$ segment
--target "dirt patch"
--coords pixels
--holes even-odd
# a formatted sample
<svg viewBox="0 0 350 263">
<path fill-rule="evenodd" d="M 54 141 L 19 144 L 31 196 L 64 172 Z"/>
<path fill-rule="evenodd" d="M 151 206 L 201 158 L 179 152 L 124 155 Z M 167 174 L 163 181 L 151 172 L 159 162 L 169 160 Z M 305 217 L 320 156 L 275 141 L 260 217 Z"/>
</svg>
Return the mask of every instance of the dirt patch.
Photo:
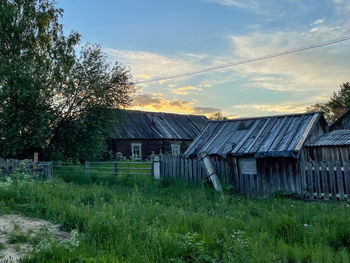
<svg viewBox="0 0 350 263">
<path fill-rule="evenodd" d="M 30 241 L 34 238 L 38 237 L 45 231 L 49 231 L 53 233 L 56 238 L 61 239 L 67 239 L 71 236 L 69 233 L 59 230 L 59 225 L 53 224 L 45 220 L 24 217 L 19 215 L 2 215 L 0 218 L 0 262 L 19 262 L 22 257 L 33 249 L 32 245 Z"/>
</svg>

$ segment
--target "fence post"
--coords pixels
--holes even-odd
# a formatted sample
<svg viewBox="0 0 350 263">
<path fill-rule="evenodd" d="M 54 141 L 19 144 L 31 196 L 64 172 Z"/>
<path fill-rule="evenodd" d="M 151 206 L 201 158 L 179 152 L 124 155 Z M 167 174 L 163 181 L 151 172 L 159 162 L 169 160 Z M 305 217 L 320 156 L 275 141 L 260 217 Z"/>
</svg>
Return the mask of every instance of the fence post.
<svg viewBox="0 0 350 263">
<path fill-rule="evenodd" d="M 88 172 L 89 168 L 89 162 L 87 161 L 85 161 L 84 168 L 84 172 Z"/>
<path fill-rule="evenodd" d="M 208 177 L 213 184 L 213 185 L 215 189 L 216 190 L 222 193 L 223 191 L 222 187 L 218 178 L 216 174 L 215 170 L 211 161 L 207 153 L 205 152 L 201 152 L 200 155 L 200 160 L 202 161 L 205 168 L 207 172 Z"/>
<path fill-rule="evenodd" d="M 118 174 L 118 164 L 116 161 L 114 164 L 114 175 L 117 176 Z"/>
<path fill-rule="evenodd" d="M 156 180 L 160 180 L 161 176 L 160 178 L 160 160 L 159 156 L 155 156 L 153 160 L 153 175 Z"/>
<path fill-rule="evenodd" d="M 38 175 L 37 170 L 38 172 L 38 158 L 39 160 L 38 156 L 38 152 L 35 152 L 34 154 L 33 167 L 33 171 L 34 169 L 33 175 L 36 176 Z"/>
</svg>

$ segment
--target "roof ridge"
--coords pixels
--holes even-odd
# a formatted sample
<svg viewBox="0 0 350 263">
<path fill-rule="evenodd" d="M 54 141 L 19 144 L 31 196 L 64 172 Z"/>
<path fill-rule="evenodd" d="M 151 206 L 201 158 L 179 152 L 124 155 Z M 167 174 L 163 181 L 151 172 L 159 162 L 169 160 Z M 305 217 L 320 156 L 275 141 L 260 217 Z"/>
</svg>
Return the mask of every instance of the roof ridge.
<svg viewBox="0 0 350 263">
<path fill-rule="evenodd" d="M 210 122 L 230 122 L 246 120 L 254 120 L 267 118 L 271 118 L 288 117 L 299 116 L 308 115 L 319 114 L 323 114 L 323 112 L 321 111 L 317 111 L 313 112 L 297 113 L 288 114 L 272 115 L 263 116 L 249 117 L 247 117 L 238 118 L 223 120 L 210 120 Z"/>
</svg>

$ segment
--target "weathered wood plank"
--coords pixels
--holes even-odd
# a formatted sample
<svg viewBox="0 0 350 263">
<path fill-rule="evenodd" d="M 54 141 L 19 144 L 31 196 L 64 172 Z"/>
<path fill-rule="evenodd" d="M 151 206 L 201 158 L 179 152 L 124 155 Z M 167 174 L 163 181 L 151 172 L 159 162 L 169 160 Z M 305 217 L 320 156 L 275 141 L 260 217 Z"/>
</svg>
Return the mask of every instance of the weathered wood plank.
<svg viewBox="0 0 350 263">
<path fill-rule="evenodd" d="M 337 197 L 336 196 L 337 191 L 336 188 L 335 171 L 334 170 L 335 167 L 333 162 L 329 162 L 328 167 L 330 183 L 332 198 L 334 200 L 336 200 Z"/>
<path fill-rule="evenodd" d="M 310 199 L 314 199 L 314 193 L 313 178 L 313 174 L 312 163 L 308 162 L 307 165 L 307 177 L 308 187 L 309 197 Z"/>
<path fill-rule="evenodd" d="M 191 158 L 189 161 L 189 179 L 192 184 L 193 182 L 193 161 Z"/>
<path fill-rule="evenodd" d="M 322 188 L 323 192 L 324 200 L 329 200 L 329 188 L 328 184 L 327 169 L 326 164 L 323 162 L 321 162 L 321 166 L 322 182 Z"/>
<path fill-rule="evenodd" d="M 307 192 L 307 188 L 306 171 L 306 164 L 304 160 L 301 160 L 300 163 L 301 182 L 301 193 L 303 197 L 306 197 Z"/>
<path fill-rule="evenodd" d="M 320 175 L 320 171 L 319 167 L 318 162 L 313 162 L 314 171 L 315 183 L 316 197 L 320 199 L 321 197 L 321 190 Z"/>
<path fill-rule="evenodd" d="M 343 168 L 344 166 L 345 188 L 347 196 L 347 200 L 349 203 L 350 199 L 350 168 L 348 164 L 346 163 L 344 163 Z"/>
<path fill-rule="evenodd" d="M 234 181 L 234 186 L 238 191 L 240 190 L 239 185 L 239 170 L 237 160 L 237 158 L 233 158 L 232 161 L 233 161 L 233 165 Z"/>
<path fill-rule="evenodd" d="M 338 190 L 339 197 L 342 201 L 344 199 L 344 195 L 343 178 L 341 166 L 341 163 L 339 162 L 338 161 L 336 167 L 337 171 L 336 172 L 337 176 Z"/>
</svg>

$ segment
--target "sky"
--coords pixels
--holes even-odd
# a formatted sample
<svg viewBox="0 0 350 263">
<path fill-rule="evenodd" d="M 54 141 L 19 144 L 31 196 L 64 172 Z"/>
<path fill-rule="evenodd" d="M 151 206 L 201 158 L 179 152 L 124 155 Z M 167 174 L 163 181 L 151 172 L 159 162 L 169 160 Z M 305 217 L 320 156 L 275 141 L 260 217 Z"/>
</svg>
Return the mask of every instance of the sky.
<svg viewBox="0 0 350 263">
<path fill-rule="evenodd" d="M 315 103 L 324 102 L 338 89 L 339 85 L 350 80 L 350 41 L 266 60 L 208 72 L 171 80 L 142 83 L 144 81 L 169 77 L 213 67 L 242 61 L 306 46 L 326 41 L 350 36 L 350 0 L 107 0 L 57 0 L 57 6 L 64 9 L 64 15 L 62 19 L 66 34 L 73 30 L 82 34 L 82 43 L 99 43 L 112 63 L 118 62 L 129 68 L 138 89 L 133 96 L 133 104 L 129 107 L 140 110 L 209 115 L 219 111 L 230 118 L 294 113 L 305 111 L 306 107 Z"/>
</svg>

